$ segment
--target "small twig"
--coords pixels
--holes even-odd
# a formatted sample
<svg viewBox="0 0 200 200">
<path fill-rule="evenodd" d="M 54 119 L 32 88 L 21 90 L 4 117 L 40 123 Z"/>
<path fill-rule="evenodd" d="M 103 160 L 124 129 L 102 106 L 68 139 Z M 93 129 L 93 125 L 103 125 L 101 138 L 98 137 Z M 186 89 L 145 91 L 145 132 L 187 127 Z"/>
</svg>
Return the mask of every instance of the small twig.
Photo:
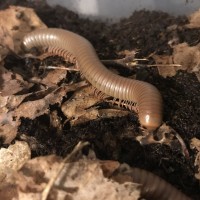
<svg viewBox="0 0 200 200">
<path fill-rule="evenodd" d="M 42 68 L 49 69 L 57 69 L 71 71 L 81 71 L 77 69 L 72 67 L 70 68 L 62 66 L 41 66 Z"/>
<path fill-rule="evenodd" d="M 137 59 L 129 60 L 130 58 L 129 59 L 123 58 L 122 59 L 110 60 L 101 60 L 103 64 L 108 65 L 122 65 L 123 67 L 132 66 L 140 66 L 155 67 L 180 67 L 183 65 L 179 64 L 139 64 L 138 61 L 147 61 L 149 60 L 145 58 L 143 59 Z"/>
<path fill-rule="evenodd" d="M 65 167 L 65 163 L 69 161 L 70 161 L 71 158 L 74 157 L 77 152 L 81 150 L 81 149 L 89 144 L 89 142 L 79 142 L 74 148 L 72 152 L 62 161 L 64 162 L 61 162 L 57 170 L 57 172 L 49 181 L 42 193 L 42 197 L 41 200 L 46 200 L 51 189 L 55 181 L 58 177 L 64 168 Z"/>
<path fill-rule="evenodd" d="M 135 59 L 135 52 L 134 54 L 128 55 L 125 57 L 120 59 L 110 60 L 101 60 L 101 62 L 105 63 L 103 64 L 112 65 L 120 65 L 124 66 L 128 64 L 126 63 L 128 63 L 139 60 L 144 60 L 142 59 Z"/>
<path fill-rule="evenodd" d="M 148 64 L 144 66 L 146 66 L 153 67 L 151 66 L 155 67 L 153 66 L 162 67 L 167 67 L 165 66 L 172 67 L 180 67 L 183 65 L 177 64 Z"/>
<path fill-rule="evenodd" d="M 176 137 L 181 145 L 182 149 L 182 153 L 188 160 L 189 158 L 189 152 L 184 141 L 180 135 L 174 130 L 173 129 L 174 133 L 175 137 Z"/>
</svg>

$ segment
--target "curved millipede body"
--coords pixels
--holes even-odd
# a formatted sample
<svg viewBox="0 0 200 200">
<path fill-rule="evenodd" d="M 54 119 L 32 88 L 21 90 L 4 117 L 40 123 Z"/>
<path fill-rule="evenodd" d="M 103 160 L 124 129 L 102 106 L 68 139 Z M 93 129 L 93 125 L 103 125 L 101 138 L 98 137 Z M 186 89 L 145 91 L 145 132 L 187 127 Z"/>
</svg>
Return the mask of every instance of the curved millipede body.
<svg viewBox="0 0 200 200">
<path fill-rule="evenodd" d="M 79 68 L 84 77 L 96 88 L 100 91 L 121 101 L 128 102 L 131 106 L 131 104 L 136 103 L 136 108 L 139 116 L 139 120 L 142 126 L 146 127 L 150 131 L 152 131 L 159 127 L 162 121 L 162 99 L 160 94 L 158 90 L 152 85 L 148 83 L 142 81 L 134 80 L 122 77 L 113 73 L 104 66 L 100 61 L 93 47 L 89 41 L 77 34 L 65 30 L 53 28 L 43 29 L 34 31 L 28 34 L 24 37 L 23 44 L 26 49 L 30 49 L 33 47 L 38 47 L 40 46 L 50 48 L 55 48 L 57 52 L 59 48 L 65 55 L 67 52 L 75 58 Z"/>
<path fill-rule="evenodd" d="M 117 170 L 118 172 L 114 174 L 113 178 L 115 179 L 116 174 L 117 174 L 121 175 L 116 179 L 122 180 L 124 179 L 120 176 L 125 176 L 132 177 L 132 182 L 137 183 L 141 185 L 141 196 L 146 199 L 161 200 L 191 200 L 191 198 L 190 198 L 163 179 L 157 176 L 152 173 L 142 169 L 136 168 L 129 168 L 120 170 L 122 169 Z"/>
</svg>

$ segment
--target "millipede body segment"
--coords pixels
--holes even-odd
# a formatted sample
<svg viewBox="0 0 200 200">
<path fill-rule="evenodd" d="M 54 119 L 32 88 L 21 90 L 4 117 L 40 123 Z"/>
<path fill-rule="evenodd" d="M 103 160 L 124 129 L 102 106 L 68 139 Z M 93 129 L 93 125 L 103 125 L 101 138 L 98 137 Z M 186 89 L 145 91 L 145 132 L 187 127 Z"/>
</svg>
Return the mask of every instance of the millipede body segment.
<svg viewBox="0 0 200 200">
<path fill-rule="evenodd" d="M 62 55 L 72 56 L 70 60 L 76 59 L 76 62 L 81 72 L 88 82 L 89 82 L 96 88 L 100 91 L 119 100 L 131 105 L 136 104 L 136 107 L 141 125 L 146 128 L 150 131 L 152 131 L 159 127 L 162 122 L 162 100 L 161 95 L 157 88 L 150 84 L 146 82 L 131 79 L 123 77 L 113 73 L 104 66 L 99 59 L 93 47 L 90 42 L 83 37 L 79 35 L 72 32 L 61 29 L 49 28 L 45 29 L 36 30 L 28 34 L 24 37 L 23 44 L 27 50 L 33 47 L 46 47 L 56 52 L 61 52 L 61 56 Z"/>
<path fill-rule="evenodd" d="M 191 198 L 187 196 L 169 183 L 165 181 L 165 180 L 150 172 L 142 169 L 136 168 L 125 167 L 125 169 L 124 170 L 122 166 L 120 170 L 119 168 L 117 173 L 113 173 L 116 174 L 113 176 L 114 180 L 120 180 L 118 181 L 124 180 L 123 176 L 126 177 L 130 177 L 132 178 L 132 182 L 137 183 L 142 186 L 141 187 L 141 195 L 144 199 L 151 200 L 191 200 Z M 119 177 L 115 176 L 119 173 Z"/>
</svg>

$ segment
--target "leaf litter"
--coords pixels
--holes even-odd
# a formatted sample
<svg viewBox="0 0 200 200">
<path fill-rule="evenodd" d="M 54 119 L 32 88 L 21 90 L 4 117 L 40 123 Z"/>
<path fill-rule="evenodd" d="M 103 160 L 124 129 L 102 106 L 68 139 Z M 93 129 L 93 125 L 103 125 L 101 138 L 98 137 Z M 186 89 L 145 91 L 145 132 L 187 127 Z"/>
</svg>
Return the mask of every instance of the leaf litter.
<svg viewBox="0 0 200 200">
<path fill-rule="evenodd" d="M 170 146 L 164 146 L 157 144 L 139 148 L 137 141 L 133 140 L 138 136 L 138 124 L 137 117 L 128 111 L 110 108 L 110 105 L 93 96 L 91 91 L 85 82 L 81 82 L 78 73 L 61 69 L 48 70 L 48 66 L 60 66 L 67 65 L 65 61 L 50 56 L 42 61 L 36 57 L 25 56 L 21 46 L 21 42 L 23 35 L 37 28 L 46 27 L 32 9 L 17 6 L 13 6 L 0 12 L 1 20 L 1 49 L 0 77 L 1 85 L 0 108 L 0 116 L 1 144 L 10 144 L 14 140 L 24 138 L 29 144 L 33 154 L 36 158 L 27 161 L 19 171 L 6 173 L 13 178 L 2 181 L 1 191 L 10 191 L 9 193 L 1 192 L 0 197 L 24 199 L 31 198 L 35 199 L 40 198 L 41 194 L 47 183 L 46 178 L 41 181 L 42 175 L 51 167 L 51 172 L 55 173 L 54 165 L 58 165 L 56 156 L 51 161 L 51 157 L 37 157 L 53 153 L 64 156 L 71 151 L 76 143 L 81 140 L 89 141 L 98 158 L 116 160 L 148 169 L 155 172 L 195 198 L 199 197 L 197 182 L 194 178 L 199 179 L 199 170 L 194 174 L 194 167 L 199 167 L 198 139 L 193 139 L 200 136 L 198 130 L 199 120 L 187 127 L 184 106 L 177 96 L 186 95 L 194 97 L 192 102 L 189 98 L 184 99 L 187 106 L 198 101 L 198 95 L 191 90 L 191 96 L 185 88 L 184 93 L 180 93 L 180 85 L 185 80 L 192 81 L 194 88 L 199 88 L 199 55 L 198 38 L 194 37 L 194 29 L 198 32 L 198 12 L 194 13 L 188 20 L 183 17 L 175 19 L 163 13 L 143 11 L 134 13 L 131 17 L 116 24 L 107 25 L 103 22 L 98 22 L 94 27 L 92 21 L 80 18 L 75 14 L 69 11 L 67 13 L 71 21 L 64 21 L 62 27 L 66 28 L 65 22 L 69 29 L 87 37 L 94 45 L 99 55 L 102 60 L 110 60 L 108 66 L 111 70 L 123 75 L 153 82 L 162 91 L 166 105 L 164 119 L 168 125 L 174 127 L 177 132 L 181 133 L 187 145 L 191 140 L 193 146 L 189 150 L 190 156 L 188 161 L 182 154 L 180 144 L 175 139 Z M 87 199 L 94 199 L 88 193 L 82 194 L 83 190 L 84 177 L 89 177 L 90 189 L 98 185 L 100 190 L 94 190 L 94 194 L 98 194 L 110 187 L 118 188 L 119 192 L 116 197 L 114 192 L 105 195 L 111 199 L 123 199 L 121 195 L 127 195 L 130 191 L 134 191 L 132 183 L 127 186 L 120 185 L 105 178 L 97 160 L 94 166 L 88 158 L 82 162 L 81 158 L 75 163 L 79 165 L 84 162 L 90 172 L 73 167 L 78 179 L 72 181 L 68 173 L 68 181 L 63 182 L 69 186 L 68 190 L 57 189 L 57 185 L 52 189 L 49 198 L 74 197 L 84 199 L 80 195 L 86 195 Z M 52 19 L 48 21 L 49 12 L 59 12 L 56 16 L 60 16 L 67 11 L 62 8 L 58 10 L 42 5 L 37 12 L 46 24 L 56 26 Z M 136 31 L 141 32 L 139 23 L 144 25 L 147 18 L 145 15 L 158 18 L 154 30 L 144 26 L 141 35 L 145 35 L 145 38 L 140 38 Z M 134 54 L 133 60 L 127 59 L 125 63 L 120 62 L 120 66 L 115 66 L 115 61 L 130 55 L 136 49 L 138 53 Z M 29 178 L 24 177 L 23 170 L 27 171 L 31 172 Z M 195 105 L 192 109 L 196 108 L 195 115 L 198 119 L 199 107 Z M 44 169 L 36 168 L 44 165 L 39 163 L 41 159 L 46 163 Z M 139 194 L 138 187 L 133 196 L 136 200 Z M 121 32 L 129 38 L 129 42 L 117 32 Z M 187 37 L 183 40 L 185 32 L 191 34 L 191 38 Z M 148 157 L 137 150 L 147 152 L 151 152 Z M 6 18 L 2 16 L 9 16 L 9 23 L 5 23 Z M 155 28 L 166 18 L 160 28 Z M 29 160 L 30 154 L 28 153 L 24 160 Z M 141 17 L 139 21 L 133 21 L 137 17 Z M 89 31 L 88 27 L 93 27 L 93 31 Z M 101 33 L 102 27 L 105 27 L 104 33 Z M 137 36 L 136 38 L 131 37 L 130 33 Z M 149 39 L 153 40 L 151 44 L 147 43 Z M 184 178 L 179 182 L 178 176 Z M 29 4 L 34 8 L 34 2 Z M 129 125 L 128 120 L 135 125 Z M 41 177 L 40 184 L 36 182 Z M 74 27 L 73 19 L 77 23 Z M 154 38 L 150 31 L 154 31 Z M 171 89 L 165 91 L 163 87 Z M 91 176 L 91 174 L 98 174 L 98 176 Z M 136 26 L 133 32 L 132 25 Z M 30 162 L 36 163 L 28 166 Z M 62 22 L 63 18 L 57 18 Z M 91 32 L 97 32 L 95 36 Z M 157 44 L 154 39 L 159 40 Z M 53 130 L 48 130 L 48 126 Z M 75 181 L 77 185 L 73 186 Z M 161 147 L 162 151 L 158 152 Z M 167 161 L 170 157 L 171 161 Z"/>
</svg>

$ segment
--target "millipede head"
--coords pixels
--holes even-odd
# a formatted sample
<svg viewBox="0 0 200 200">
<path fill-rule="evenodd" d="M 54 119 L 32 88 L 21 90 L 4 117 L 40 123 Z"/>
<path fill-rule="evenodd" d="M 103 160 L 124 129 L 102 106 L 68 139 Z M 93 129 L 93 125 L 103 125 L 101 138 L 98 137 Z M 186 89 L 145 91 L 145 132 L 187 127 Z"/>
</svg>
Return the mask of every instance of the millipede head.
<svg viewBox="0 0 200 200">
<path fill-rule="evenodd" d="M 144 127 L 149 131 L 151 132 L 155 130 L 161 125 L 162 121 L 162 117 L 161 116 L 163 115 L 156 113 L 144 113 L 146 114 L 142 113 L 139 113 L 139 118 L 140 124 Z"/>
</svg>

